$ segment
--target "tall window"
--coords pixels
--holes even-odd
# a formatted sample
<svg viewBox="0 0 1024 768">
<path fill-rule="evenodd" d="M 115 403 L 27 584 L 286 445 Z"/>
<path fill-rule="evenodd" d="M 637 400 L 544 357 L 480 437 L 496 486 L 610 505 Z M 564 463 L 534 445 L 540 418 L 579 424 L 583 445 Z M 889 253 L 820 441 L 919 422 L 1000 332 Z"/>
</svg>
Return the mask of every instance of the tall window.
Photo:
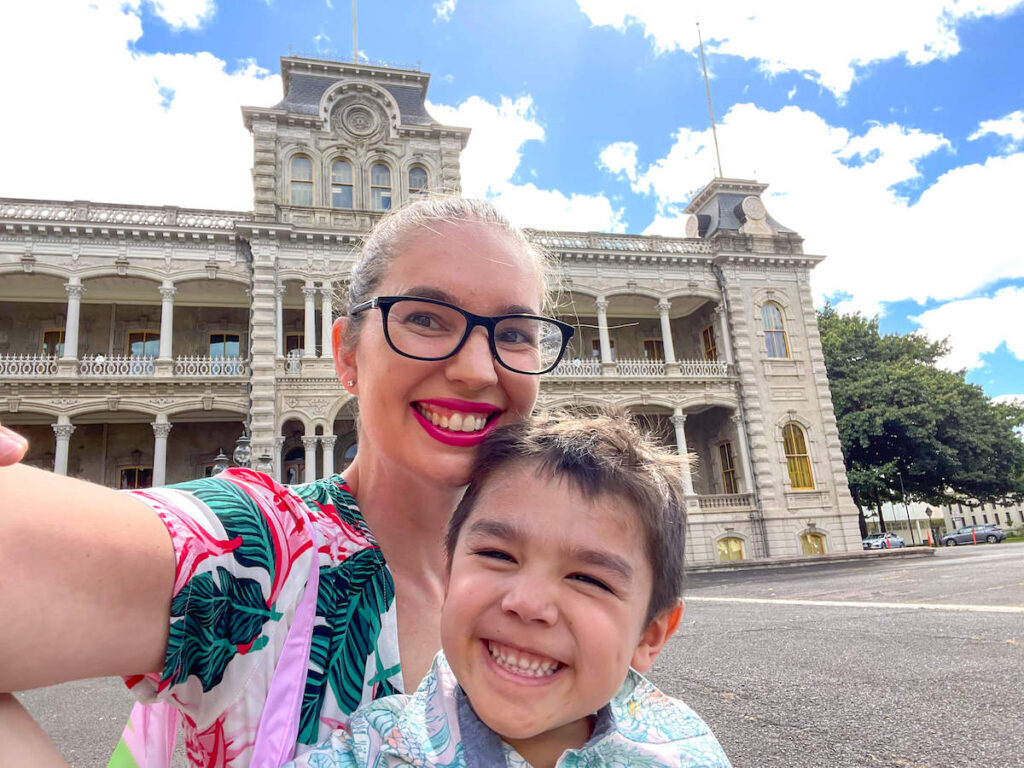
<svg viewBox="0 0 1024 768">
<path fill-rule="evenodd" d="M 718 361 L 718 356 L 715 335 L 713 325 L 708 325 L 702 331 L 702 336 L 704 359 L 708 361 Z"/>
<path fill-rule="evenodd" d="M 304 334 L 298 333 L 290 333 L 285 335 L 285 355 L 294 350 L 304 350 Z"/>
<path fill-rule="evenodd" d="M 738 561 L 744 559 L 743 541 L 737 537 L 724 537 L 718 541 L 717 548 L 718 558 L 720 562 Z"/>
<path fill-rule="evenodd" d="M 332 200 L 332 207 L 350 209 L 354 207 L 353 200 L 353 174 L 351 164 L 344 160 L 336 160 L 332 166 L 331 182 Z"/>
<path fill-rule="evenodd" d="M 391 210 L 392 191 L 391 172 L 389 167 L 382 163 L 376 163 L 371 168 L 371 208 L 378 211 Z"/>
<path fill-rule="evenodd" d="M 648 338 L 643 340 L 644 355 L 647 360 L 665 361 L 663 340 L 659 339 Z"/>
<path fill-rule="evenodd" d="M 240 353 L 240 335 L 232 333 L 215 333 L 210 335 L 210 340 L 209 353 L 211 358 L 238 358 Z"/>
<path fill-rule="evenodd" d="M 600 360 L 601 355 L 600 346 L 600 338 L 596 338 L 592 340 L 592 357 L 595 359 Z M 609 342 L 611 357 L 613 361 L 616 359 L 615 339 L 610 337 Z"/>
<path fill-rule="evenodd" d="M 780 306 L 773 302 L 767 302 L 762 307 L 761 314 L 767 354 L 771 358 L 790 358 L 787 337 L 783 322 L 783 316 Z"/>
<path fill-rule="evenodd" d="M 425 195 L 428 190 L 428 178 L 426 170 L 418 165 L 409 170 L 409 190 L 410 196 Z"/>
<path fill-rule="evenodd" d="M 45 356 L 62 356 L 64 352 L 65 330 L 48 330 L 43 332 L 42 341 L 42 354 Z"/>
<path fill-rule="evenodd" d="M 134 358 L 149 357 L 155 357 L 159 356 L 159 332 L 151 331 L 137 331 L 128 333 L 126 354 L 130 357 Z"/>
<path fill-rule="evenodd" d="M 131 489 L 148 488 L 152 487 L 152 466 L 132 466 L 120 468 L 119 485 L 119 489 Z"/>
<path fill-rule="evenodd" d="M 814 555 L 825 554 L 826 550 L 825 545 L 825 537 L 817 533 L 806 533 L 801 536 L 801 550 L 803 555 Z"/>
<path fill-rule="evenodd" d="M 291 164 L 290 185 L 290 201 L 292 205 L 312 206 L 313 202 L 313 168 L 311 158 L 301 155 L 293 157 Z"/>
<path fill-rule="evenodd" d="M 784 446 L 791 487 L 795 490 L 814 489 L 814 484 L 810 461 L 803 429 L 797 424 L 792 422 L 785 425 L 783 432 Z"/>
<path fill-rule="evenodd" d="M 735 463 L 735 459 L 731 442 L 724 442 L 719 445 L 719 455 L 721 467 L 724 493 L 729 494 L 733 494 L 737 493 L 737 487 Z"/>
</svg>

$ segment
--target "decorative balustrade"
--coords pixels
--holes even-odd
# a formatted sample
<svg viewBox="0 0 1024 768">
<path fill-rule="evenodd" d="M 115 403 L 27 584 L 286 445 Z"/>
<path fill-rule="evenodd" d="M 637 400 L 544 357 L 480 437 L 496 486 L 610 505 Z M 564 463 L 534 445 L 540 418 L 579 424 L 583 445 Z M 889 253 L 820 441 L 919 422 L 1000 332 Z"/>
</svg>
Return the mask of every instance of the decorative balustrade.
<svg viewBox="0 0 1024 768">
<path fill-rule="evenodd" d="M 217 377 L 235 377 L 247 375 L 247 366 L 245 361 L 239 358 L 231 357 L 214 357 L 193 355 L 191 356 L 180 356 L 175 359 L 174 374 L 178 376 Z"/>
<path fill-rule="evenodd" d="M 664 377 L 666 374 L 666 365 L 664 361 L 644 359 L 620 359 L 615 361 L 616 371 L 616 375 L 627 377 Z"/>
<path fill-rule="evenodd" d="M 609 251 L 616 252 L 702 254 L 713 253 L 710 244 L 699 238 L 671 238 L 636 235 L 611 235 L 600 233 L 581 233 L 557 231 L 541 231 L 527 230 L 527 236 L 532 242 L 552 250 Z"/>
<path fill-rule="evenodd" d="M 55 375 L 57 371 L 57 363 L 59 359 L 57 356 L 35 355 L 6 355 L 0 354 L 0 378 L 15 378 L 42 377 Z"/>
<path fill-rule="evenodd" d="M 728 376 L 728 363 L 724 361 L 698 360 L 681 360 L 677 363 L 681 375 L 685 377 L 704 378 L 720 378 Z"/>
<path fill-rule="evenodd" d="M 302 350 L 291 350 L 286 357 L 285 366 L 285 373 L 291 375 L 298 375 L 302 373 Z"/>
<path fill-rule="evenodd" d="M 753 505 L 753 498 L 751 493 L 737 493 L 732 494 L 700 495 L 698 498 L 699 506 L 702 510 L 707 509 L 720 509 L 751 508 Z"/>
<path fill-rule="evenodd" d="M 194 209 L 183 209 L 171 206 L 163 207 L 147 207 L 37 200 L 0 200 L 0 218 L 17 219 L 29 219 L 53 222 L 80 222 L 121 226 L 168 226 L 191 227 L 229 231 L 234 229 L 235 221 L 251 218 L 250 214 L 222 211 Z"/>
<path fill-rule="evenodd" d="M 548 375 L 554 377 L 598 377 L 602 375 L 601 365 L 599 361 L 591 359 L 589 360 L 576 359 L 572 360 L 563 360 Z"/>
<path fill-rule="evenodd" d="M 79 361 L 79 375 L 83 377 L 146 377 L 153 376 L 155 371 L 154 358 L 148 357 L 111 356 L 97 355 L 92 357 L 84 358 Z"/>
</svg>

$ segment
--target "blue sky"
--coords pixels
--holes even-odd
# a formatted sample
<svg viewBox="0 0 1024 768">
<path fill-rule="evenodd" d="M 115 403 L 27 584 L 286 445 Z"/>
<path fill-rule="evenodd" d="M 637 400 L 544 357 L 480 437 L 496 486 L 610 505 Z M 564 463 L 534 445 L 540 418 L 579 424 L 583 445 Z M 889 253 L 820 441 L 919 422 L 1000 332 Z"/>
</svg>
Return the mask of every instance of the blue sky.
<svg viewBox="0 0 1024 768">
<path fill-rule="evenodd" d="M 881 317 L 883 330 L 951 337 L 950 368 L 961 368 L 991 396 L 1024 395 L 1024 240 L 1015 230 L 1024 217 L 1024 51 L 1024 0 L 863 0 L 836 13 L 834 4 L 793 0 L 696 3 L 679 0 L 363 0 L 359 8 L 359 55 L 372 61 L 419 67 L 431 74 L 430 110 L 438 120 L 474 129 L 463 159 L 464 192 L 491 198 L 522 226 L 682 235 L 687 200 L 716 173 L 697 45 L 698 13 L 705 41 L 724 174 L 771 184 L 764 200 L 772 216 L 804 235 L 806 251 L 830 256 L 812 276 L 816 299 Z M 241 123 L 240 105 L 272 105 L 280 99 L 279 57 L 289 53 L 351 59 L 352 11 L 350 0 L 56 0 L 45 3 L 5 3 L 0 11 L 0 54 L 6 105 L 0 129 L 0 196 L 103 201 L 247 210 L 251 205 L 251 140 Z"/>
</svg>

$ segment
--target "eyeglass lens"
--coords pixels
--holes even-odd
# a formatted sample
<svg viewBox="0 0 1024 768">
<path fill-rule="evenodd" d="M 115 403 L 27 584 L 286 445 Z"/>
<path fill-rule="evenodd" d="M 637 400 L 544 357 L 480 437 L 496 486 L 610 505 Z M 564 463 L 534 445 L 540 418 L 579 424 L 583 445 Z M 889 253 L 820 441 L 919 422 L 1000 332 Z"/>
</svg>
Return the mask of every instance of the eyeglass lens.
<svg viewBox="0 0 1024 768">
<path fill-rule="evenodd" d="M 388 314 L 387 329 L 392 343 L 400 353 L 422 358 L 441 359 L 453 354 L 465 334 L 467 319 L 463 314 L 450 307 L 413 300 L 403 300 L 393 304 Z M 500 320 L 494 328 L 494 345 L 501 362 L 512 369 L 529 373 L 541 372 L 554 364 L 562 348 L 562 329 L 557 325 L 539 318 L 513 317 Z"/>
</svg>

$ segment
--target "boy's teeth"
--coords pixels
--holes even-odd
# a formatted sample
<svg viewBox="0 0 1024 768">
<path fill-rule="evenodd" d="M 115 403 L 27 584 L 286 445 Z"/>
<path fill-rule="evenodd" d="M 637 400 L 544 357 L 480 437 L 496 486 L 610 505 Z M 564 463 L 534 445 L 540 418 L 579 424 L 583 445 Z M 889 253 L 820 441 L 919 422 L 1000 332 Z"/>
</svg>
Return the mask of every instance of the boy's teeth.
<svg viewBox="0 0 1024 768">
<path fill-rule="evenodd" d="M 552 659 L 528 658 L 524 655 L 520 655 L 510 649 L 504 649 L 493 643 L 488 643 L 488 649 L 492 657 L 498 665 L 512 672 L 529 677 L 545 677 L 554 673 L 560 666 L 559 662 Z"/>
</svg>

